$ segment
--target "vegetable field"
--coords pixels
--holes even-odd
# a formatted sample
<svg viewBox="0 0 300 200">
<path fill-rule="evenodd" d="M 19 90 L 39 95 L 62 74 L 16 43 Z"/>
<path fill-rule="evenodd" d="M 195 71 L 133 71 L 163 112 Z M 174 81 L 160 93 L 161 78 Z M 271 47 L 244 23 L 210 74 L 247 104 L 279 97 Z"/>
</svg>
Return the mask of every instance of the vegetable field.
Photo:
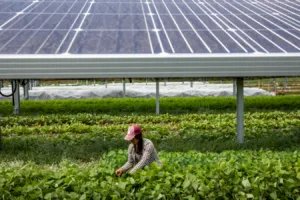
<svg viewBox="0 0 300 200">
<path fill-rule="evenodd" d="M 291 199 L 300 200 L 300 97 L 296 96 L 284 97 L 254 97 L 246 99 L 245 128 L 245 144 L 241 145 L 236 144 L 235 127 L 234 98 L 180 98 L 162 99 L 162 114 L 157 116 L 152 113 L 152 99 L 88 100 L 30 101 L 23 103 L 23 116 L 9 116 L 8 102 L 0 101 L 2 148 L 0 152 L 0 199 Z M 126 175 L 119 178 L 114 175 L 114 170 L 126 161 L 128 144 L 123 139 L 128 126 L 133 123 L 142 124 L 144 136 L 152 140 L 158 150 L 163 166 L 151 165 L 133 175 Z"/>
</svg>

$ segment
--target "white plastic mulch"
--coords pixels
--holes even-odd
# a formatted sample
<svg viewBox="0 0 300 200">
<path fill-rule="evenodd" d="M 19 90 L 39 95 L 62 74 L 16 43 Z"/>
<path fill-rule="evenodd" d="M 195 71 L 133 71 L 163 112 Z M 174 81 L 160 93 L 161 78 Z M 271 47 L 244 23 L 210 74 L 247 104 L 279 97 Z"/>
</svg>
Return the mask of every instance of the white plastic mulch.
<svg viewBox="0 0 300 200">
<path fill-rule="evenodd" d="M 123 97 L 123 83 L 109 83 L 111 84 L 103 85 L 72 86 L 70 85 L 50 86 L 42 87 L 33 87 L 29 92 L 30 99 L 52 99 L 75 98 L 93 98 L 116 97 Z M 193 88 L 190 82 L 160 82 L 159 92 L 161 97 L 189 96 L 233 96 L 233 84 L 210 84 L 202 82 L 193 82 Z M 156 93 L 156 84 L 152 82 L 150 83 L 126 83 L 126 97 L 155 97 Z M 268 95 L 269 96 L 274 94 L 258 88 L 244 88 L 244 96 Z M 11 88 L 2 88 L 1 91 L 6 94 L 11 93 Z M 23 88 L 21 88 L 21 97 L 23 97 Z"/>
</svg>

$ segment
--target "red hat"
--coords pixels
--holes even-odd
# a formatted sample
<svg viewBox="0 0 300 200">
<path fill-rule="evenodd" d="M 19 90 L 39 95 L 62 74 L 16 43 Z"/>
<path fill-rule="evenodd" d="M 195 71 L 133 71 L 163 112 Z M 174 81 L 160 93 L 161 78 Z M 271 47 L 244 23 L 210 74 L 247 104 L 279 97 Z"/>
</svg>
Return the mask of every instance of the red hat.
<svg viewBox="0 0 300 200">
<path fill-rule="evenodd" d="M 138 124 L 135 124 L 131 125 L 128 129 L 128 130 L 127 134 L 124 139 L 128 141 L 131 141 L 136 135 L 141 134 L 141 128 Z"/>
</svg>

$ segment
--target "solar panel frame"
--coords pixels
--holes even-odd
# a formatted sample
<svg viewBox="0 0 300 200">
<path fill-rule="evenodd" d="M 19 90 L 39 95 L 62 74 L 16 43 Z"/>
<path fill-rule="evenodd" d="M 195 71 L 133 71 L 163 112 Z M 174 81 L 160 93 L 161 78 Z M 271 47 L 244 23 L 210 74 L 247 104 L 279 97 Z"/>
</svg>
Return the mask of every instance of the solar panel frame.
<svg viewBox="0 0 300 200">
<path fill-rule="evenodd" d="M 120 0 L 66 0 L 62 1 L 52 0 L 0 0 L 0 46 L 0 79 L 21 78 L 90 78 L 123 77 L 228 77 L 263 76 L 300 76 L 300 13 L 300 3 L 287 0 L 282 1 L 230 0 Z M 215 65 L 222 62 L 222 58 L 225 64 L 231 63 L 232 67 L 227 66 L 223 67 Z M 81 65 L 82 69 L 70 70 L 70 64 L 77 67 Z M 182 63 L 182 69 L 177 68 L 176 62 Z M 40 66 L 33 68 L 29 65 Z M 107 69 L 106 64 L 112 68 Z M 137 63 L 142 66 L 137 68 Z M 250 61 L 255 64 L 249 65 Z"/>
<path fill-rule="evenodd" d="M 266 77 L 289 76 L 300 76 L 300 57 L 298 53 L 294 54 L 278 54 L 260 54 L 182 54 L 170 55 L 166 54 L 154 55 L 145 54 L 129 55 L 118 55 L 114 54 L 108 55 L 14 55 L 0 56 L 0 79 L 76 79 L 113 78 L 141 78 L 150 77 L 154 78 L 171 77 Z"/>
</svg>

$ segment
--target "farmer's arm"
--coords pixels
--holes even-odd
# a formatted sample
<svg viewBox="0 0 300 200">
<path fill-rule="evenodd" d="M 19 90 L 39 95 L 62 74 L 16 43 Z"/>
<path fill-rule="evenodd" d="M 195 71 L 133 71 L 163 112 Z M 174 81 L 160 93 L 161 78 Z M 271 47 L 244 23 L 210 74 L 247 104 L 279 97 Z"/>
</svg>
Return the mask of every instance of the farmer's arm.
<svg viewBox="0 0 300 200">
<path fill-rule="evenodd" d="M 152 143 L 148 143 L 145 147 L 141 160 L 128 172 L 131 174 L 132 174 L 136 172 L 136 170 L 140 169 L 151 163 L 153 159 L 151 159 L 151 157 L 153 153 L 154 149 L 154 145 Z"/>
<path fill-rule="evenodd" d="M 131 143 L 128 148 L 128 159 L 126 163 L 121 167 L 122 171 L 125 172 L 129 170 L 129 169 L 133 167 L 134 163 L 132 152 L 133 148 L 133 146 Z"/>
</svg>

